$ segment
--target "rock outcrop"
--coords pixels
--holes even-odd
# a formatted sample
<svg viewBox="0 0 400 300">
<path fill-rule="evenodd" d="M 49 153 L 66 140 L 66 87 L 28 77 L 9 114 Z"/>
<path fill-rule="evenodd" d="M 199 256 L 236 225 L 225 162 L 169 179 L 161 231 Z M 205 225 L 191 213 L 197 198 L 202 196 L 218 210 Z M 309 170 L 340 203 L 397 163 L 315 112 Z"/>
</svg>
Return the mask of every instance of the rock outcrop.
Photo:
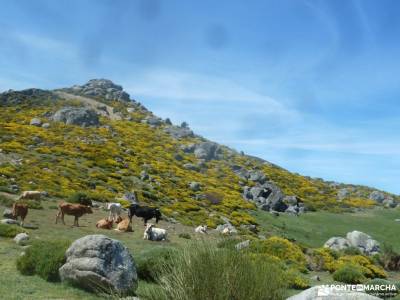
<svg viewBox="0 0 400 300">
<path fill-rule="evenodd" d="M 89 290 L 107 292 L 114 291 L 121 295 L 131 294 L 137 287 L 138 278 L 134 261 L 127 248 L 120 242 L 103 235 L 88 235 L 73 242 L 66 252 L 66 262 L 59 270 L 61 280 L 73 283 L 73 284 Z"/>
<path fill-rule="evenodd" d="M 82 86 L 76 85 L 70 88 L 64 89 L 63 90 L 69 93 L 84 96 L 98 98 L 103 98 L 107 100 L 130 101 L 130 97 L 128 93 L 126 93 L 120 85 L 114 84 L 111 80 L 103 79 L 92 79 Z"/>
<path fill-rule="evenodd" d="M 99 118 L 97 114 L 94 110 L 82 107 L 64 107 L 56 112 L 53 116 L 53 120 L 57 122 L 62 122 L 68 125 L 76 125 L 84 127 L 95 126 L 99 126 Z"/>
<path fill-rule="evenodd" d="M 333 237 L 328 240 L 324 245 L 324 247 L 332 249 L 337 251 L 344 250 L 350 247 L 354 247 L 360 250 L 361 254 L 370 255 L 378 254 L 380 251 L 380 247 L 379 242 L 371 238 L 371 236 L 359 231 L 353 231 L 347 233 L 346 238 L 340 237 Z"/>
</svg>

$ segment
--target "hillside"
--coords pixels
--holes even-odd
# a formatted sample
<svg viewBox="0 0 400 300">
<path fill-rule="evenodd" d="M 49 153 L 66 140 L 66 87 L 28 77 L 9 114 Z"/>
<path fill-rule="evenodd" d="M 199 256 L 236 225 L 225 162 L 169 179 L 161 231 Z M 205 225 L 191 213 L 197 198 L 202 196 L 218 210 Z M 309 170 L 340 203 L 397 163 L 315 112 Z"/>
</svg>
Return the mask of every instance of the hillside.
<svg viewBox="0 0 400 300">
<path fill-rule="evenodd" d="M 400 197 L 368 187 L 331 182 L 295 174 L 262 159 L 252 157 L 210 141 L 193 133 L 187 124 L 174 125 L 168 120 L 160 119 L 126 93 L 121 86 L 115 85 L 110 80 L 90 80 L 85 85 L 53 90 L 30 89 L 21 91 L 8 91 L 0 94 L 0 191 L 16 194 L 23 190 L 45 190 L 51 198 L 64 199 L 76 192 L 85 192 L 94 200 L 103 202 L 118 199 L 127 204 L 133 192 L 137 190 L 140 202 L 159 206 L 166 217 L 186 225 L 197 225 L 205 223 L 214 228 L 224 221 L 219 217 L 224 216 L 244 231 L 257 222 L 252 213 L 255 209 L 286 211 L 293 213 L 320 210 L 335 212 L 349 211 L 376 206 L 395 207 Z"/>
</svg>

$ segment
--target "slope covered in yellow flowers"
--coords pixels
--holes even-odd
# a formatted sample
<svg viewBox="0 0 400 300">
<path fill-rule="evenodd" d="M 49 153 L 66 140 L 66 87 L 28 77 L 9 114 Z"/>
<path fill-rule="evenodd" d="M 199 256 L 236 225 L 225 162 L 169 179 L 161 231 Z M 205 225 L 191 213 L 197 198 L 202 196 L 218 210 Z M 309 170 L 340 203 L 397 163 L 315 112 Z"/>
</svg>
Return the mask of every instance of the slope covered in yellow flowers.
<svg viewBox="0 0 400 300">
<path fill-rule="evenodd" d="M 195 136 L 176 139 L 165 131 L 165 122 L 155 127 L 141 121 L 152 114 L 145 109 L 127 110 L 128 103 L 121 101 L 108 101 L 98 98 L 99 104 L 106 101 L 121 117 L 115 120 L 102 116 L 98 127 L 83 127 L 51 121 L 51 116 L 57 109 L 67 106 L 79 106 L 84 105 L 77 100 L 43 97 L 38 96 L 32 101 L 26 100 L 15 103 L 3 103 L 0 112 L 0 189 L 8 192 L 13 184 L 20 186 L 20 190 L 44 190 L 53 198 L 64 199 L 75 192 L 84 191 L 93 199 L 99 201 L 114 201 L 121 198 L 126 192 L 137 191 L 141 202 L 159 206 L 165 215 L 172 217 L 186 224 L 195 225 L 206 223 L 213 228 L 221 222 L 220 216 L 226 216 L 232 221 L 233 225 L 252 224 L 256 222 L 250 213 L 257 208 L 253 203 L 242 199 L 243 185 L 251 186 L 255 183 L 238 177 L 232 169 L 233 165 L 248 169 L 260 170 L 287 195 L 295 195 L 302 199 L 309 210 L 327 209 L 336 211 L 350 209 L 354 207 L 368 207 L 375 203 L 367 198 L 372 189 L 366 187 L 352 186 L 352 193 L 338 203 L 337 196 L 339 188 L 350 186 L 329 183 L 319 179 L 313 179 L 289 172 L 268 162 L 241 154 L 226 147 L 221 147 L 223 159 L 216 159 L 203 162 L 202 170 L 191 170 L 185 167 L 186 164 L 196 164 L 197 160 L 193 153 L 187 153 L 182 150 L 182 145 L 195 144 L 205 140 L 201 137 Z M 31 118 L 38 118 L 51 125 L 47 128 L 30 125 Z M 189 188 L 191 182 L 198 182 L 201 188 L 196 191 Z M 150 178 L 141 178 L 143 172 L 147 173 Z"/>
</svg>

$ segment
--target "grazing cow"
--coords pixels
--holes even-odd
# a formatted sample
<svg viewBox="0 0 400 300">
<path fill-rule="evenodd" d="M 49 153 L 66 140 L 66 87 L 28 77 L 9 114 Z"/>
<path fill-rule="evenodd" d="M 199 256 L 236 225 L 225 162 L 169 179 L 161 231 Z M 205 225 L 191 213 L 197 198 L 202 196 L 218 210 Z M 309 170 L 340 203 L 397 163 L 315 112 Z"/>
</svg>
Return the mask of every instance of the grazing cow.
<svg viewBox="0 0 400 300">
<path fill-rule="evenodd" d="M 207 234 L 208 227 L 206 226 L 208 225 L 201 225 L 197 227 L 196 226 L 195 231 L 196 233 Z"/>
<path fill-rule="evenodd" d="M 29 199 L 36 200 L 40 200 L 41 196 L 42 196 L 42 192 L 38 191 L 24 191 L 21 195 L 19 199 L 20 200 L 31 200 Z"/>
<path fill-rule="evenodd" d="M 164 229 L 159 228 L 155 228 L 154 225 L 149 223 L 148 225 L 147 223 L 146 230 L 145 228 L 143 239 L 147 240 L 156 241 L 162 241 L 167 239 L 167 231 Z"/>
<path fill-rule="evenodd" d="M 132 232 L 131 220 L 129 218 L 125 218 L 125 219 L 118 223 L 116 230 L 115 228 L 116 231 L 125 232 Z"/>
<path fill-rule="evenodd" d="M 122 207 L 120 203 L 109 203 L 107 207 L 107 210 L 109 210 L 109 218 L 114 220 L 116 222 L 118 218 L 121 215 L 122 211 Z"/>
<path fill-rule="evenodd" d="M 105 218 L 100 220 L 96 223 L 96 227 L 98 228 L 105 229 L 110 229 L 108 230 L 112 229 L 113 224 L 113 220 L 108 218 Z"/>
<path fill-rule="evenodd" d="M 148 220 L 153 219 L 151 218 L 156 218 L 156 224 L 161 218 L 161 213 L 159 209 L 157 208 L 151 208 L 147 206 L 141 206 L 137 204 L 133 204 L 129 207 L 128 212 L 128 216 L 132 221 L 132 217 L 135 215 L 142 218 L 144 222 L 144 225 L 146 225 Z"/>
<path fill-rule="evenodd" d="M 13 205 L 12 214 L 14 219 L 15 218 L 17 220 L 19 216 L 21 219 L 21 225 L 22 227 L 25 218 L 28 213 L 28 208 L 27 204 L 17 203 L 15 202 Z"/>
<path fill-rule="evenodd" d="M 83 216 L 85 214 L 92 214 L 93 212 L 90 206 L 83 205 L 79 204 L 73 204 L 62 202 L 59 205 L 59 209 L 58 213 L 56 217 L 56 225 L 60 216 L 63 223 L 65 226 L 64 216 L 65 214 L 74 216 L 75 217 L 74 221 L 74 225 L 79 227 L 78 221 L 79 217 Z"/>
</svg>

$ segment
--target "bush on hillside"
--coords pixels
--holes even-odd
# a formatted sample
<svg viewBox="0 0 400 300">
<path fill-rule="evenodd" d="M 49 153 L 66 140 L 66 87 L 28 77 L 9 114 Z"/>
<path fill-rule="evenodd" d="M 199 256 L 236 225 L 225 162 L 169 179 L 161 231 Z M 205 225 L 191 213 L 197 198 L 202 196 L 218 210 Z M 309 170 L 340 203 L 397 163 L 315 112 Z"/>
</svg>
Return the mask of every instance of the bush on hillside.
<svg viewBox="0 0 400 300">
<path fill-rule="evenodd" d="M 75 192 L 68 198 L 68 202 L 73 203 L 81 204 L 83 205 L 92 206 L 92 201 L 89 197 L 85 192 Z"/>
<path fill-rule="evenodd" d="M 167 247 L 156 247 L 146 251 L 141 252 L 135 259 L 137 269 L 138 277 L 143 280 L 150 281 L 156 281 L 156 275 L 161 265 L 165 264 L 169 261 L 176 251 L 175 249 Z"/>
<path fill-rule="evenodd" d="M 1 195 L 0 196 L 0 205 L 2 205 L 8 207 L 12 206 L 14 201 L 12 198 Z"/>
<path fill-rule="evenodd" d="M 220 249 L 205 243 L 198 243 L 187 246 L 172 256 L 170 261 L 162 265 L 158 272 L 158 282 L 161 287 L 162 295 L 151 295 L 148 299 L 200 300 L 207 299 L 240 299 L 257 300 L 262 299 L 266 300 L 271 299 L 283 299 L 286 286 L 284 274 L 278 264 L 273 263 L 269 260 L 256 259 L 238 252 L 226 249 Z"/>
<path fill-rule="evenodd" d="M 189 239 L 191 239 L 191 235 L 188 233 L 181 233 L 177 236 L 180 238 Z"/>
<path fill-rule="evenodd" d="M 53 241 L 34 241 L 30 247 L 26 249 L 26 253 L 17 259 L 17 269 L 24 275 L 32 275 L 36 274 L 48 281 L 54 282 L 60 280 L 58 270 L 65 262 L 65 253 L 70 243 L 68 241 L 60 240 Z"/>
<path fill-rule="evenodd" d="M 359 248 L 355 247 L 351 246 L 353 247 L 349 247 L 343 250 L 343 253 L 346 255 L 359 255 L 361 254 L 361 250 L 360 252 Z"/>
<path fill-rule="evenodd" d="M 345 265 L 341 267 L 338 270 L 333 273 L 333 280 L 341 282 L 351 284 L 359 284 L 365 282 L 366 279 L 361 270 L 353 265 Z"/>
<path fill-rule="evenodd" d="M 365 284 L 365 285 L 370 287 L 366 289 L 367 293 L 371 295 L 386 299 L 392 297 L 396 296 L 399 292 L 399 285 L 390 281 L 383 279 L 372 279 Z M 378 286 L 376 285 L 383 286 L 390 286 L 394 285 L 396 289 L 395 291 L 388 289 L 387 291 L 383 290 L 378 291 L 372 287 Z"/>
<path fill-rule="evenodd" d="M 19 227 L 14 225 L 0 224 L 0 236 L 3 237 L 13 238 L 14 237 L 19 233 L 25 232 L 24 230 Z"/>
<path fill-rule="evenodd" d="M 295 265 L 301 269 L 305 271 L 306 262 L 306 258 L 300 247 L 286 239 L 279 237 L 274 236 L 266 240 L 262 240 L 251 243 L 250 247 L 250 251 L 257 253 L 264 253 L 269 255 L 274 256 L 284 261 L 290 265 Z"/>
</svg>

